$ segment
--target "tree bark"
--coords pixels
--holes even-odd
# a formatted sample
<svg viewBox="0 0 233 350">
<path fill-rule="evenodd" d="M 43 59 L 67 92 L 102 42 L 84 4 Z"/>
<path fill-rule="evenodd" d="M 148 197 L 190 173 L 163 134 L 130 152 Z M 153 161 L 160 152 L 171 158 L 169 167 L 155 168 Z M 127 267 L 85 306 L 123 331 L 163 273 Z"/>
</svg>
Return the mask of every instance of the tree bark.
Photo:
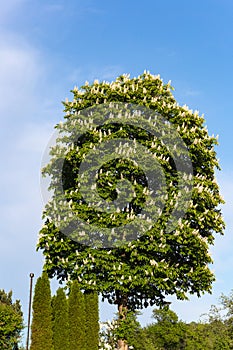
<svg viewBox="0 0 233 350">
<path fill-rule="evenodd" d="M 128 346 L 125 342 L 124 340 L 119 339 L 118 342 L 118 350 L 128 350 Z"/>
<path fill-rule="evenodd" d="M 117 296 L 118 311 L 118 315 L 119 319 L 123 320 L 126 318 L 127 308 L 127 297 L 126 295 L 122 296 L 119 293 Z M 118 350 L 128 350 L 128 345 L 126 341 L 126 339 L 119 339 L 118 342 Z"/>
</svg>

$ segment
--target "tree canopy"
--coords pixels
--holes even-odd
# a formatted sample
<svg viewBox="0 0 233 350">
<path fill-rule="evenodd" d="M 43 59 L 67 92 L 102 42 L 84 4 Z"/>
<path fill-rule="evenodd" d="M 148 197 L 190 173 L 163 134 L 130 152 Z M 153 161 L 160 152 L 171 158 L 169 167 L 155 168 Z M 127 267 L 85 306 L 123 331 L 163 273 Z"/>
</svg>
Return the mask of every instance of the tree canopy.
<svg viewBox="0 0 233 350">
<path fill-rule="evenodd" d="M 8 293 L 3 290 L 0 290 L 0 348 L 2 349 L 11 350 L 14 345 L 18 344 L 20 338 L 20 334 L 23 328 L 23 314 L 21 310 L 20 300 L 12 301 L 12 290 Z"/>
<path fill-rule="evenodd" d="M 51 278 L 55 276 L 61 281 L 78 280 L 81 289 L 87 291 L 97 291 L 110 302 L 136 309 L 156 304 L 163 304 L 167 295 L 175 295 L 179 299 L 187 299 L 187 293 L 199 295 L 205 292 L 210 292 L 214 276 L 209 266 L 212 261 L 208 251 L 209 245 L 214 243 L 214 233 L 223 233 L 224 224 L 218 204 L 223 203 L 215 177 L 215 168 L 220 169 L 214 148 L 218 139 L 209 135 L 203 118 L 199 113 L 177 103 L 173 95 L 170 83 L 164 84 L 160 77 L 145 72 L 140 77 L 132 78 L 128 75 L 119 76 L 113 83 L 95 81 L 92 85 L 87 83 L 79 89 L 76 87 L 72 90 L 73 100 L 64 102 L 65 112 L 65 121 L 55 126 L 59 133 L 65 131 L 66 135 L 59 138 L 50 153 L 50 161 L 43 171 L 45 175 L 49 175 L 51 179 L 50 187 L 53 191 L 52 199 L 47 204 L 43 215 L 45 222 L 40 234 L 38 249 L 42 249 L 45 257 L 45 268 Z M 136 222 L 136 229 L 144 211 L 150 214 L 157 207 L 157 220 L 150 220 L 146 231 L 130 240 L 121 239 L 121 243 L 111 247 L 82 244 L 83 224 L 90 225 L 90 241 L 102 235 L 106 228 L 114 237 L 114 229 Z M 103 165 L 98 161 L 102 153 L 96 153 L 97 162 L 90 162 L 96 182 L 86 195 L 87 181 L 79 176 L 82 164 L 90 151 L 95 154 L 95 146 L 117 140 L 123 143 L 118 148 L 118 157 L 108 159 Z M 139 160 L 132 159 L 123 152 L 124 144 L 123 139 L 142 148 L 157 162 L 157 168 L 151 160 L 151 168 L 158 179 L 156 200 L 151 199 L 151 178 L 147 173 L 149 168 L 146 156 L 143 158 L 145 169 L 141 168 Z M 120 181 L 123 193 L 128 191 L 125 184 L 130 182 L 133 189 L 128 203 L 114 213 L 105 211 L 88 201 L 96 188 L 103 201 L 110 204 L 120 196 L 117 185 Z M 177 221 L 171 230 L 167 230 L 170 217 L 176 211 Z M 120 114 L 125 118 L 117 120 L 115 111 L 118 107 L 118 103 L 123 105 Z M 155 125 L 158 121 L 157 134 L 150 131 L 149 125 Z M 179 140 L 184 143 L 188 153 L 183 153 Z M 142 123 L 136 123 L 145 118 L 148 128 Z M 81 218 L 81 222 L 73 220 L 73 216 Z M 180 189 L 179 184 L 182 178 L 184 186 Z M 173 128 L 179 137 L 173 137 Z M 80 136 L 80 129 L 84 126 L 84 132 Z M 115 116 L 111 121 L 111 112 Z M 192 169 L 188 166 L 191 160 Z M 82 193 L 80 184 L 84 189 Z"/>
<path fill-rule="evenodd" d="M 139 350 L 143 349 L 150 350 L 213 350 L 228 350 L 233 349 L 232 316 L 231 308 L 233 293 L 228 296 L 224 295 L 220 298 L 220 305 L 216 306 L 213 304 L 207 314 L 202 314 L 200 319 L 196 322 L 192 321 L 188 323 L 180 320 L 175 312 L 170 309 L 167 305 L 153 310 L 153 322 L 142 328 L 136 319 L 137 313 L 131 313 L 131 319 L 132 321 L 127 338 L 129 345 L 129 349 Z M 101 350 L 115 350 L 119 333 L 119 320 L 115 319 L 111 322 L 109 321 L 102 324 L 101 327 L 100 337 Z"/>
</svg>

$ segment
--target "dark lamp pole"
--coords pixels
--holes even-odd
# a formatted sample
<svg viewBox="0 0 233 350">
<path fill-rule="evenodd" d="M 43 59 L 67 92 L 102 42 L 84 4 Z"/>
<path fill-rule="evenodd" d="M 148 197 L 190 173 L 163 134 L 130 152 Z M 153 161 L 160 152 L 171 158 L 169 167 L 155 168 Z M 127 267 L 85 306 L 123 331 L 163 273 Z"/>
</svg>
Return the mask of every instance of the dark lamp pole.
<svg viewBox="0 0 233 350">
<path fill-rule="evenodd" d="M 30 285 L 29 300 L 28 317 L 28 322 L 27 333 L 26 350 L 29 350 L 29 343 L 30 329 L 30 325 L 31 311 L 32 295 L 32 289 L 34 273 L 30 273 Z"/>
</svg>

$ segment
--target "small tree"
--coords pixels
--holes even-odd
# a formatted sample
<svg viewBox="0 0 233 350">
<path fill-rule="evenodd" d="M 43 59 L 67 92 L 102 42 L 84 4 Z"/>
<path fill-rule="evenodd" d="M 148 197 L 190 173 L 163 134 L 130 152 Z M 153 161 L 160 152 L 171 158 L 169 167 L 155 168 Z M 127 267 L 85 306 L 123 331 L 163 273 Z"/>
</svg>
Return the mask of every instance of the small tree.
<svg viewBox="0 0 233 350">
<path fill-rule="evenodd" d="M 112 83 L 96 81 L 73 90 L 73 100 L 64 102 L 66 115 L 65 122 L 56 126 L 57 130 L 70 133 L 70 137 L 60 137 L 56 145 L 51 151 L 51 160 L 43 172 L 51 177 L 51 188 L 54 193 L 44 212 L 45 224 L 40 233 L 38 249 L 42 249 L 45 256 L 45 267 L 51 277 L 56 276 L 62 280 L 78 280 L 82 291 L 96 290 L 111 303 L 115 303 L 120 313 L 153 305 L 163 305 L 167 295 L 175 295 L 179 300 L 187 299 L 187 293 L 199 295 L 205 292 L 210 292 L 214 276 L 209 267 L 212 260 L 208 252 L 209 247 L 214 241 L 214 233 L 223 233 L 224 225 L 219 206 L 222 201 L 214 173 L 215 167 L 219 168 L 214 147 L 217 143 L 216 138 L 208 135 L 203 118 L 198 113 L 178 104 L 172 94 L 170 84 L 164 84 L 159 77 L 146 72 L 140 76 L 132 79 L 129 75 L 120 76 Z M 157 178 L 158 170 L 152 161 L 156 158 L 163 169 L 167 192 L 161 195 L 162 188 L 158 188 L 156 200 L 166 202 L 161 211 L 150 199 L 150 181 L 138 164 L 129 160 L 125 154 L 122 144 L 115 159 L 101 165 L 102 157 L 99 157 L 99 168 L 93 161 L 93 178 L 97 179 L 92 189 L 97 188 L 101 198 L 111 202 L 119 198 L 117 183 L 125 184 L 131 182 L 133 190 L 132 198 L 123 208 L 112 213 L 105 212 L 84 198 L 79 173 L 79 168 L 89 152 L 93 152 L 101 142 L 114 142 L 115 139 L 123 139 L 146 149 L 144 161 L 149 151 L 151 158 L 148 166 Z M 151 220 L 148 228 L 142 235 L 138 234 L 131 241 L 122 239 L 129 231 L 123 232 L 123 237 L 116 237 L 116 246 L 99 249 L 95 237 L 101 238 L 107 228 L 107 241 L 114 239 L 114 230 L 125 225 L 129 226 L 135 221 L 140 225 L 142 218 L 141 211 L 157 211 L 159 218 Z M 84 222 L 94 226 L 94 232 L 90 232 L 90 239 L 94 241 L 93 245 L 87 246 L 77 239 L 84 235 L 81 225 L 71 221 L 74 213 Z M 172 126 L 176 129 L 176 134 L 186 146 L 188 153 L 184 154 L 171 132 Z M 171 216 L 175 211 L 178 216 L 177 225 L 168 230 Z M 174 160 L 177 155 L 182 165 L 178 170 Z M 180 178 L 193 187 L 187 186 L 179 187 Z M 119 103 L 124 104 L 119 114 L 115 113 Z M 144 124 L 136 123 L 150 113 Z M 77 133 L 84 127 L 84 133 L 77 139 Z M 158 126 L 154 135 L 151 129 L 157 122 Z M 179 216 L 182 207 L 186 209 L 184 215 Z M 57 208 L 62 205 L 62 210 L 57 215 Z M 188 201 L 184 193 L 189 193 Z M 162 123 L 157 114 L 163 117 Z M 100 107 L 95 114 L 96 105 Z M 189 167 L 191 159 L 192 171 Z M 115 119 L 111 120 L 112 113 Z M 63 187 L 58 187 L 61 182 Z"/>
<path fill-rule="evenodd" d="M 68 300 L 68 305 L 69 327 L 69 350 L 87 350 L 86 346 L 85 333 L 85 309 L 84 296 L 80 290 L 78 282 L 74 281 L 71 285 L 70 292 Z"/>
<path fill-rule="evenodd" d="M 68 308 L 68 304 L 66 296 L 64 289 L 60 288 L 56 291 L 56 295 L 52 298 L 52 302 L 53 324 L 53 338 L 54 350 L 69 349 L 69 329 Z"/>
<path fill-rule="evenodd" d="M 166 306 L 165 307 L 158 309 L 153 310 L 153 316 L 157 322 L 148 326 L 146 329 L 146 333 L 149 339 L 151 339 L 154 345 L 156 345 L 159 349 L 174 350 L 179 350 L 186 349 L 185 345 L 186 325 L 182 322 L 178 320 L 178 317 L 175 312 L 171 310 Z"/>
<path fill-rule="evenodd" d="M 20 338 L 20 334 L 23 328 L 23 314 L 21 310 L 21 306 L 19 300 L 16 300 L 14 303 L 12 300 L 12 290 L 7 294 L 4 290 L 0 290 L 0 349 L 12 350 L 13 346 L 18 344 Z"/>
<path fill-rule="evenodd" d="M 224 338 L 229 340 L 230 339 L 231 348 L 233 348 L 233 291 L 232 289 L 230 293 L 231 294 L 227 295 L 222 294 L 220 298 L 221 309 L 219 310 L 224 311 L 225 316 L 221 318 L 217 317 L 216 317 L 212 319 L 212 324 L 215 324 L 219 322 L 223 324 L 218 329 L 222 329 L 222 333 L 226 336 Z M 216 313 L 218 317 L 218 313 L 216 311 Z M 225 349 L 224 346 L 223 349 Z"/>
<path fill-rule="evenodd" d="M 52 322 L 52 318 L 51 295 L 50 284 L 47 273 L 43 272 L 42 276 L 38 278 L 35 287 L 33 301 L 33 316 L 31 330 L 31 343 L 30 350 L 53 350 L 53 339 Z"/>
<path fill-rule="evenodd" d="M 98 294 L 95 292 L 86 292 L 88 293 L 84 293 L 85 309 L 85 315 L 86 323 L 85 321 L 86 330 L 85 335 L 86 345 L 86 349 L 98 350 L 99 338 L 99 317 L 98 298 Z"/>
<path fill-rule="evenodd" d="M 138 312 L 131 312 L 133 311 L 127 313 L 125 320 L 122 323 L 119 317 L 115 318 L 111 321 L 104 322 L 100 324 L 100 349 L 103 350 L 107 349 L 112 350 L 116 350 L 119 340 L 123 339 L 127 339 L 127 344 L 129 345 L 129 349 L 140 350 L 144 349 L 149 350 L 160 350 L 154 345 L 153 340 L 154 340 L 147 331 L 141 328 L 140 324 L 137 320 L 136 315 L 137 317 Z"/>
</svg>

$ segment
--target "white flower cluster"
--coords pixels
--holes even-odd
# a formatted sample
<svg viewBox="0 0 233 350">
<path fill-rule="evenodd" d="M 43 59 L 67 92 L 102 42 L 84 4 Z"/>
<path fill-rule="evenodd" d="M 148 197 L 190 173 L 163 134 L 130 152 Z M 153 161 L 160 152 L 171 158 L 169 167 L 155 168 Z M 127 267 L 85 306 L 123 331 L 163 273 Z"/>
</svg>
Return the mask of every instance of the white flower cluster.
<svg viewBox="0 0 233 350">
<path fill-rule="evenodd" d="M 117 341 L 115 336 L 114 335 L 114 330 L 115 330 L 117 326 L 117 321 L 115 320 L 111 320 L 113 321 L 101 322 L 99 323 L 100 329 L 100 335 L 99 346 L 99 350 L 117 350 Z"/>
<path fill-rule="evenodd" d="M 118 323 L 116 319 L 111 320 L 113 321 L 101 322 L 99 323 L 100 329 L 100 335 L 99 346 L 99 350 L 117 350 L 117 340 L 115 334 L 116 328 L 117 330 Z M 134 349 L 133 346 L 129 346 L 128 348 L 129 350 L 133 350 Z"/>
</svg>

